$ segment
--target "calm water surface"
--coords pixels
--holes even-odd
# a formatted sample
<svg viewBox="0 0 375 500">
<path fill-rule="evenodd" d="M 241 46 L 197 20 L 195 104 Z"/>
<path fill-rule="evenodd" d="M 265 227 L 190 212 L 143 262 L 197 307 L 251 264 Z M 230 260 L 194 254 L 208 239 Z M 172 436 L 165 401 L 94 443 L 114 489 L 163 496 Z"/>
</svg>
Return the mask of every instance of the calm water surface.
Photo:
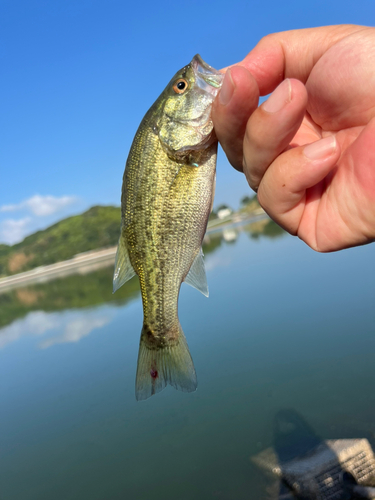
<svg viewBox="0 0 375 500">
<path fill-rule="evenodd" d="M 198 390 L 192 394 L 179 393 L 170 387 L 144 402 L 136 403 L 134 385 L 142 311 L 137 279 L 132 280 L 115 295 L 111 294 L 111 267 L 83 276 L 73 276 L 0 294 L 0 500 L 190 500 L 194 499 L 233 500 L 269 498 L 269 479 L 253 464 L 252 457 L 274 444 L 274 420 L 281 410 L 292 411 L 307 423 L 321 439 L 365 437 L 375 446 L 375 246 L 371 245 L 328 255 L 316 254 L 297 239 L 283 234 L 270 224 L 264 226 L 255 224 L 236 234 L 232 231 L 212 236 L 205 250 L 210 299 L 186 285 L 182 286 L 179 307 L 180 320 L 186 335 L 198 375 Z"/>
</svg>

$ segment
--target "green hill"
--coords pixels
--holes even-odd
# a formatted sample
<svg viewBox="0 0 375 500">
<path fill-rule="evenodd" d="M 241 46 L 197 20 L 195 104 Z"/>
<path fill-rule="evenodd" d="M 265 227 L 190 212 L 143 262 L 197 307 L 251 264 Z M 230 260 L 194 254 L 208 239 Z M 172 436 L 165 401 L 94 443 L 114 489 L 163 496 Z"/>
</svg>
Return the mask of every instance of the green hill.
<svg viewBox="0 0 375 500">
<path fill-rule="evenodd" d="M 116 245 L 120 232 L 121 216 L 119 207 L 107 206 L 95 206 L 82 214 L 67 218 L 43 230 L 26 237 L 23 241 L 12 246 L 0 245 L 0 277 L 22 272 L 43 265 L 51 264 L 68 259 L 79 253 Z"/>
<path fill-rule="evenodd" d="M 84 213 L 64 219 L 44 230 L 35 233 L 27 237 L 23 241 L 12 246 L 0 244 L 0 278 L 32 269 L 39 266 L 44 266 L 69 259 L 80 253 L 117 245 L 118 239 L 120 233 L 121 217 L 120 207 L 108 206 L 94 206 Z M 246 196 L 241 201 L 240 213 L 251 214 L 260 208 L 256 196 L 250 197 Z M 209 253 L 212 242 L 206 245 L 205 253 Z M 263 227 L 261 232 L 266 231 Z"/>
</svg>

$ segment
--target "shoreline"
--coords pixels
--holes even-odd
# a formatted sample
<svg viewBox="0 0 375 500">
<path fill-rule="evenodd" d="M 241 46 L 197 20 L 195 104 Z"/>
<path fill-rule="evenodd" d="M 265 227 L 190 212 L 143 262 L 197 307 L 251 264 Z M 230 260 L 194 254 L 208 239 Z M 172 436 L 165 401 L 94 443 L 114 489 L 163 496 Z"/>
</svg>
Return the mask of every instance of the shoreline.
<svg viewBox="0 0 375 500">
<path fill-rule="evenodd" d="M 76 255 L 72 258 L 67 260 L 44 266 L 40 266 L 31 270 L 5 277 L 0 279 L 0 294 L 32 283 L 38 283 L 47 282 L 56 278 L 66 276 L 72 274 L 86 274 L 98 269 L 114 264 L 117 246 L 113 247 L 81 253 Z M 226 219 L 222 219 L 217 223 L 218 219 L 214 219 L 208 225 L 205 237 L 210 234 L 223 231 L 226 229 L 237 227 L 247 223 L 255 222 L 269 216 L 264 213 L 252 214 L 249 216 L 242 216 L 238 213 L 233 214 Z"/>
</svg>

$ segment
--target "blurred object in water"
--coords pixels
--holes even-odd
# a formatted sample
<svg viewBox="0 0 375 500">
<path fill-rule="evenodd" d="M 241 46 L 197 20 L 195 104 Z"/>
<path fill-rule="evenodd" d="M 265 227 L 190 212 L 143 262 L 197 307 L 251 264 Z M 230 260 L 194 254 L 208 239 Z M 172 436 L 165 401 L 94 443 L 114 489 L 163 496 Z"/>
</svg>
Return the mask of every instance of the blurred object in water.
<svg viewBox="0 0 375 500">
<path fill-rule="evenodd" d="M 371 486 L 375 486 L 375 458 L 371 447 L 367 439 L 355 439 L 321 440 L 299 414 L 293 410 L 281 410 L 276 416 L 274 426 L 274 447 L 265 450 L 250 459 L 262 469 L 279 478 L 278 495 L 274 493 L 273 498 L 283 499 L 292 498 L 303 500 L 349 500 L 353 498 L 375 498 L 370 495 L 374 492 Z M 348 480 L 343 481 L 346 472 L 352 478 L 352 483 L 348 485 Z"/>
<path fill-rule="evenodd" d="M 358 485 L 355 479 L 351 474 L 347 472 L 342 472 L 340 479 L 350 498 L 361 499 L 366 499 L 371 500 L 375 499 L 375 487 L 362 486 Z"/>
</svg>

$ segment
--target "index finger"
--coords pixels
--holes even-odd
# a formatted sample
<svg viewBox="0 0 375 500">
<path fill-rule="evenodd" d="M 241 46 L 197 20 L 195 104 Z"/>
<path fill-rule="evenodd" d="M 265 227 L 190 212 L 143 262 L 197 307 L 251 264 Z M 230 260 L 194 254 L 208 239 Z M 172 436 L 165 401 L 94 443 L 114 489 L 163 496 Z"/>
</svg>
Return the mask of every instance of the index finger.
<svg viewBox="0 0 375 500">
<path fill-rule="evenodd" d="M 238 65 L 245 67 L 254 77 L 259 87 L 260 95 L 266 95 L 270 93 L 286 78 L 294 78 L 306 83 L 312 69 L 321 56 L 333 45 L 347 36 L 359 31 L 367 29 L 367 27 L 354 25 L 339 25 L 288 31 L 268 35 L 262 39 L 248 55 Z"/>
</svg>

